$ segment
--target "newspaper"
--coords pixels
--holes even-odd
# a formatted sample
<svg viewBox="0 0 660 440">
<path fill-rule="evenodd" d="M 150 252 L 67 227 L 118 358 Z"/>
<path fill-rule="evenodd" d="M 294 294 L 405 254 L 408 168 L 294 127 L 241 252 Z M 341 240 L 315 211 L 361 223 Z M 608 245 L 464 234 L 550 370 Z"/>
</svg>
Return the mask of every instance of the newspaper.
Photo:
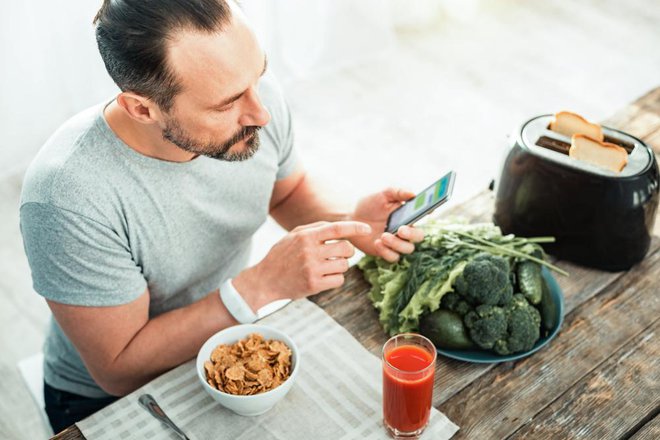
<svg viewBox="0 0 660 440">
<path fill-rule="evenodd" d="M 139 397 L 146 393 L 151 394 L 171 419 L 182 429 L 191 440 L 214 439 L 248 440 L 331 439 L 384 439 L 388 437 L 382 422 L 382 378 L 381 361 L 367 350 L 342 327 L 320 308 L 307 300 L 298 300 L 258 322 L 279 329 L 292 337 L 298 346 L 301 358 L 301 369 L 291 390 L 276 406 L 263 415 L 252 417 L 240 416 L 221 406 L 206 393 L 200 383 L 192 360 L 164 374 L 148 384 L 77 424 L 88 440 L 117 439 L 178 439 L 177 435 L 169 428 L 157 420 L 138 404 Z M 421 439 L 448 439 L 459 429 L 446 416 L 433 408 L 429 424 Z"/>
</svg>

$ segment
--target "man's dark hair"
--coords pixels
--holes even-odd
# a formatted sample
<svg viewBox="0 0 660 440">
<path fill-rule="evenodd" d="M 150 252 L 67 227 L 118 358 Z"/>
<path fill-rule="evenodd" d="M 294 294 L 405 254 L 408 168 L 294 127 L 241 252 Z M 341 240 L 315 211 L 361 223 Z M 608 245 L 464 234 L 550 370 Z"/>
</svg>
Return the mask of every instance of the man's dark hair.
<svg viewBox="0 0 660 440">
<path fill-rule="evenodd" d="M 150 98 L 166 112 L 172 107 L 174 96 L 182 90 L 180 84 L 167 60 L 166 51 L 168 38 L 177 31 L 188 29 L 208 33 L 220 31 L 224 25 L 228 23 L 231 17 L 230 6 L 223 0 L 105 0 L 95 18 L 97 44 L 108 73 L 121 90 L 133 92 Z"/>
</svg>

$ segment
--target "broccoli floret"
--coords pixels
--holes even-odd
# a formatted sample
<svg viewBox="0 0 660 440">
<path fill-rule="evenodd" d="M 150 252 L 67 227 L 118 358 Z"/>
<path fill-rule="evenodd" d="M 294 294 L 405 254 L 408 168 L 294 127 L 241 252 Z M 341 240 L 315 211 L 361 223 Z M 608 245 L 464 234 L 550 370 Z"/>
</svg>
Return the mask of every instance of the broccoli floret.
<svg viewBox="0 0 660 440">
<path fill-rule="evenodd" d="M 532 348 L 540 336 L 540 329 L 541 317 L 539 311 L 529 303 L 522 294 L 514 294 L 510 303 L 505 306 L 503 310 L 506 315 L 507 327 L 504 337 L 495 342 L 494 347 L 495 352 L 501 355 L 505 355 L 528 350 Z"/>
<path fill-rule="evenodd" d="M 455 292 L 447 292 L 442 298 L 440 308 L 454 312 L 462 317 L 473 309 L 472 307 L 462 296 Z"/>
<path fill-rule="evenodd" d="M 508 260 L 502 257 L 488 253 L 484 252 L 475 256 L 474 261 L 487 261 L 493 264 L 499 268 L 504 272 L 508 274 L 511 268 Z"/>
<path fill-rule="evenodd" d="M 492 349 L 497 341 L 499 341 L 507 336 L 507 316 L 502 307 L 490 305 L 480 305 L 473 311 L 468 312 L 464 318 L 465 325 L 469 331 L 470 337 L 475 344 L 484 349 Z"/>
<path fill-rule="evenodd" d="M 508 261 L 503 258 L 489 254 L 484 253 L 477 256 L 465 266 L 463 273 L 457 278 L 455 286 L 458 293 L 462 295 L 471 303 L 477 305 L 502 305 L 506 304 L 510 301 L 513 294 L 513 287 L 510 281 L 509 274 L 510 270 Z"/>
</svg>

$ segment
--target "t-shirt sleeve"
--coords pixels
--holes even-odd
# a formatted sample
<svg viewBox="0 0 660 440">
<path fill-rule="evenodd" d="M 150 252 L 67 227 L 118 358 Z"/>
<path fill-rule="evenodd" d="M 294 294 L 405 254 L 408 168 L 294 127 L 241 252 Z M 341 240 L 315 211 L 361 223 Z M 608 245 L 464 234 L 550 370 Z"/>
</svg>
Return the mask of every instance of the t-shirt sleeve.
<svg viewBox="0 0 660 440">
<path fill-rule="evenodd" d="M 61 303 L 88 306 L 108 306 L 125 304 L 137 298 L 145 291 L 147 284 L 139 266 L 134 261 L 127 245 L 113 229 L 85 216 L 45 203 L 30 202 L 23 205 L 20 211 L 20 223 L 24 246 L 31 270 L 34 290 L 45 298 Z"/>
</svg>

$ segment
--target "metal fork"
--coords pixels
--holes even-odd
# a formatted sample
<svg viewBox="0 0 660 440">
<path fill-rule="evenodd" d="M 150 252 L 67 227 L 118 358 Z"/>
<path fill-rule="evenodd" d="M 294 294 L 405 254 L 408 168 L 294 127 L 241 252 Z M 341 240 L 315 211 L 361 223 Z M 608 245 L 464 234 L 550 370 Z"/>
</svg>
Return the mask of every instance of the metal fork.
<svg viewBox="0 0 660 440">
<path fill-rule="evenodd" d="M 175 433 L 179 435 L 181 439 L 185 440 L 189 440 L 185 433 L 169 418 L 155 400 L 150 394 L 145 394 L 140 396 L 139 400 L 139 404 L 144 408 L 154 417 L 171 428 Z"/>
</svg>

